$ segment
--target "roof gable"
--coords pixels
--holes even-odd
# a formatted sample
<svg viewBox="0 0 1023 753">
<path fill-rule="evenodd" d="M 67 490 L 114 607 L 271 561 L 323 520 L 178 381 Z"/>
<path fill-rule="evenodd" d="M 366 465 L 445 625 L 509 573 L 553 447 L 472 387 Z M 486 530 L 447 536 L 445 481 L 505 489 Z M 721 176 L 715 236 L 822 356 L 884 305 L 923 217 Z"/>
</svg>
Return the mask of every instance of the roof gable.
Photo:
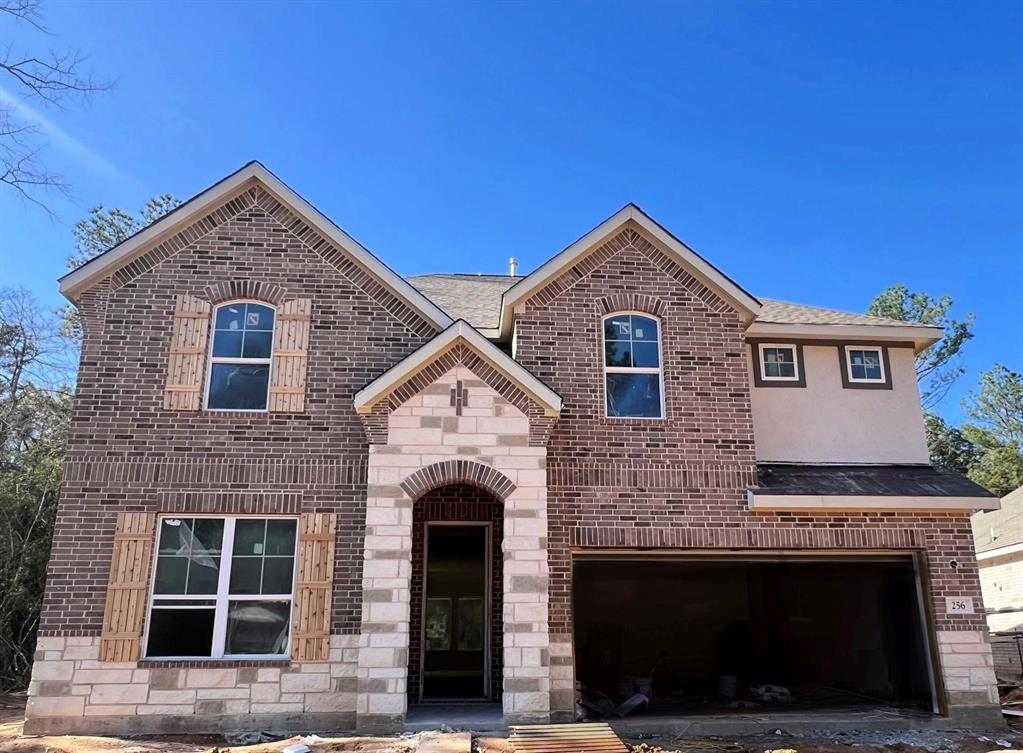
<svg viewBox="0 0 1023 753">
<path fill-rule="evenodd" d="M 448 352 L 460 345 L 465 345 L 544 410 L 547 416 L 558 416 L 563 403 L 562 398 L 506 353 L 484 337 L 465 321 L 459 320 L 357 392 L 354 398 L 355 410 L 361 414 L 370 414 L 375 405 L 429 367 Z"/>
<path fill-rule="evenodd" d="M 189 225 L 198 221 L 217 207 L 255 186 L 261 187 L 329 241 L 344 251 L 357 265 L 439 330 L 449 326 L 453 319 L 295 192 L 261 164 L 254 161 L 190 199 L 174 210 L 121 243 L 60 278 L 60 291 L 72 301 L 98 282 L 130 264 L 155 246 Z"/>
<path fill-rule="evenodd" d="M 500 335 L 505 338 L 510 334 L 514 308 L 588 255 L 631 224 L 643 231 L 663 251 L 734 308 L 747 325 L 760 313 L 761 305 L 758 300 L 702 257 L 683 243 L 634 204 L 630 203 L 622 209 L 508 289 L 503 295 L 500 322 Z"/>
</svg>

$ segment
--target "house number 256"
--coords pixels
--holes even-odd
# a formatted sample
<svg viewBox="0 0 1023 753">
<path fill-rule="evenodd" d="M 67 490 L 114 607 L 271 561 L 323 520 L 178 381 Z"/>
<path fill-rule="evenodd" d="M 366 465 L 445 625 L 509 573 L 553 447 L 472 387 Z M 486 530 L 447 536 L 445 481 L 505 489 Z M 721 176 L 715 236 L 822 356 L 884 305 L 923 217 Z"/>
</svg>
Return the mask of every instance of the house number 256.
<svg viewBox="0 0 1023 753">
<path fill-rule="evenodd" d="M 974 607 L 972 597 L 946 597 L 946 612 L 950 614 L 974 614 Z"/>
</svg>

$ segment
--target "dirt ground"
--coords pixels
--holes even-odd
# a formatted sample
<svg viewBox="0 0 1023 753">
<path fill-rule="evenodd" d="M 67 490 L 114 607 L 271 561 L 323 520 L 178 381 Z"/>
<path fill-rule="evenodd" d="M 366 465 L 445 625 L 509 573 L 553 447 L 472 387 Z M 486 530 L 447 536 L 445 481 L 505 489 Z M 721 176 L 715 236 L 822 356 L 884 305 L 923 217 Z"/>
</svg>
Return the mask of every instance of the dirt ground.
<svg viewBox="0 0 1023 753">
<path fill-rule="evenodd" d="M 633 753 L 990 753 L 1023 752 L 1023 722 L 1016 722 L 1015 728 L 987 734 L 960 732 L 921 731 L 893 733 L 873 732 L 852 732 L 832 733 L 821 731 L 805 735 L 775 734 L 741 738 L 675 739 L 646 736 L 624 739 Z M 116 738 L 81 736 L 22 736 L 25 696 L 0 696 L 0 753 L 280 753 L 286 746 L 302 741 L 301 737 L 249 745 L 229 744 L 221 735 Z M 421 733 L 393 738 L 331 738 L 309 743 L 313 753 L 468 753 L 466 736 L 435 733 Z M 480 737 L 472 739 L 472 753 L 514 753 L 514 748 L 504 738 Z"/>
</svg>

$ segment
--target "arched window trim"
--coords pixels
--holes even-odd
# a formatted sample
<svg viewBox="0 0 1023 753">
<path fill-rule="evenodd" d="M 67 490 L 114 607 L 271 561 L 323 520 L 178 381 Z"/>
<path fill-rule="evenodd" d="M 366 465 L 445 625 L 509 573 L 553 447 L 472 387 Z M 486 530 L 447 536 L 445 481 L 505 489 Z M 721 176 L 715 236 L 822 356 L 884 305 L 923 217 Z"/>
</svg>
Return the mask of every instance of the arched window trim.
<svg viewBox="0 0 1023 753">
<path fill-rule="evenodd" d="M 270 397 L 273 380 L 274 360 L 273 356 L 279 317 L 279 306 L 264 300 L 252 298 L 234 298 L 216 303 L 212 308 L 210 323 L 210 334 L 206 362 L 205 385 L 203 399 L 203 410 L 210 411 L 232 413 L 268 413 L 270 409 Z M 254 304 L 271 309 L 274 313 L 273 326 L 270 331 L 271 352 L 267 358 L 240 358 L 214 357 L 214 347 L 217 333 L 216 324 L 218 312 L 228 306 L 248 303 Z M 269 366 L 266 395 L 264 408 L 209 408 L 210 391 L 214 364 L 233 364 L 265 364 Z"/>
<path fill-rule="evenodd" d="M 663 322 L 661 318 L 647 311 L 631 309 L 623 309 L 608 313 L 601 317 L 600 330 L 600 351 L 599 355 L 603 373 L 603 409 L 605 418 L 616 421 L 663 421 L 666 417 L 666 401 L 664 379 L 663 338 Z M 607 365 L 606 354 L 606 347 L 605 324 L 607 320 L 621 315 L 635 315 L 650 319 L 657 323 L 658 333 L 657 339 L 658 361 L 659 367 L 611 367 Z M 615 373 L 636 374 L 657 374 L 659 383 L 660 411 L 659 416 L 613 416 L 608 414 L 608 401 L 607 396 L 608 384 L 607 375 Z"/>
</svg>

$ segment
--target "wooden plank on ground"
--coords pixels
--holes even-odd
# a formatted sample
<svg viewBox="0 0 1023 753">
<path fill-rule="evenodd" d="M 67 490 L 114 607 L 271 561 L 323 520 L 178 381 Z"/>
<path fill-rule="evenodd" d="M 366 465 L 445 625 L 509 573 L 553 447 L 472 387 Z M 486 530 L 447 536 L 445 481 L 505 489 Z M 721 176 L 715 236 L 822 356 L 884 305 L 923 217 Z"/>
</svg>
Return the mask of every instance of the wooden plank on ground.
<svg viewBox="0 0 1023 753">
<path fill-rule="evenodd" d="M 628 748 L 606 723 L 587 723 L 580 724 L 530 725 L 512 726 L 509 741 L 517 753 L 628 753 Z"/>
</svg>

